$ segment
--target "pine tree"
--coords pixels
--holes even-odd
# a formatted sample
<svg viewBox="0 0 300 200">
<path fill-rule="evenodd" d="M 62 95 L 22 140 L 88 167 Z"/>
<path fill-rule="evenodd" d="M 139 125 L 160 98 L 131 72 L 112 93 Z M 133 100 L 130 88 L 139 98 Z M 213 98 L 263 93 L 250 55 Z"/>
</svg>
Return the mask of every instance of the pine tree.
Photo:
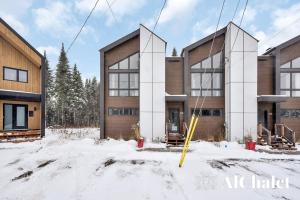
<svg viewBox="0 0 300 200">
<path fill-rule="evenodd" d="M 72 116 L 73 116 L 72 120 L 72 124 L 77 127 L 81 125 L 82 125 L 81 120 L 81 118 L 84 114 L 84 91 L 83 84 L 80 72 L 78 70 L 76 64 L 75 64 L 73 69 L 72 78 L 72 93 L 73 93 L 71 97 L 72 101 Z"/>
<path fill-rule="evenodd" d="M 97 114 L 97 86 L 98 86 L 96 77 L 93 77 L 93 78 L 91 82 L 91 102 L 92 104 L 91 111 L 92 125 L 93 127 L 97 127 L 98 123 Z"/>
<path fill-rule="evenodd" d="M 64 49 L 64 45 L 62 44 L 61 52 L 59 58 L 59 59 L 56 70 L 55 89 L 55 95 L 57 104 L 56 107 L 57 123 L 64 126 L 68 126 L 68 125 L 72 118 L 70 115 L 71 99 L 71 95 L 72 75 L 70 69 L 69 62 L 66 53 Z"/>
<path fill-rule="evenodd" d="M 55 110 L 54 97 L 54 78 L 52 73 L 53 73 L 49 66 L 49 63 L 47 58 L 46 51 L 44 51 L 45 64 L 46 70 L 46 78 L 45 76 L 46 82 L 46 126 L 50 126 L 54 124 L 54 117 L 55 113 L 54 108 Z"/>
<path fill-rule="evenodd" d="M 172 56 L 175 57 L 177 57 L 177 51 L 175 47 L 174 47 L 172 52 Z"/>
<path fill-rule="evenodd" d="M 86 79 L 85 81 L 84 90 L 84 110 L 85 108 L 84 122 L 85 126 L 90 126 L 91 124 L 91 83 L 90 79 Z"/>
</svg>

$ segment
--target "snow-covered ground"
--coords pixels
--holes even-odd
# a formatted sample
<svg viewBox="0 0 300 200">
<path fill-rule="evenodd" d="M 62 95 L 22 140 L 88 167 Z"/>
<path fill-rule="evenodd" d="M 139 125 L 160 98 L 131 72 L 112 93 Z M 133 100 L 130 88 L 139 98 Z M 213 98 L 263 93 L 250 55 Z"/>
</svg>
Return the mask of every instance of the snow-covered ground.
<svg viewBox="0 0 300 200">
<path fill-rule="evenodd" d="M 262 153 L 244 150 L 243 146 L 236 143 L 221 143 L 195 142 L 191 143 L 191 151 L 187 155 L 183 168 L 178 167 L 180 153 L 170 152 L 136 151 L 136 141 L 98 140 L 99 129 L 70 129 L 57 131 L 48 130 L 45 138 L 39 141 L 23 143 L 0 143 L 0 199 L 19 199 L 34 200 L 47 199 L 52 200 L 56 199 L 65 200 L 97 199 L 110 200 L 128 199 L 132 200 L 153 199 L 157 200 L 164 199 L 250 199 L 300 199 L 300 155 L 283 155 Z M 277 179 L 288 180 L 288 189 L 284 182 L 280 185 L 284 188 L 253 189 L 251 180 L 255 176 L 265 187 L 268 180 L 272 180 L 272 175 Z M 238 189 L 232 188 L 234 179 L 244 178 L 244 184 L 240 185 Z M 153 144 L 147 143 L 144 147 L 163 148 L 165 144 Z M 11 180 L 25 173 L 29 176 L 15 180 Z"/>
</svg>

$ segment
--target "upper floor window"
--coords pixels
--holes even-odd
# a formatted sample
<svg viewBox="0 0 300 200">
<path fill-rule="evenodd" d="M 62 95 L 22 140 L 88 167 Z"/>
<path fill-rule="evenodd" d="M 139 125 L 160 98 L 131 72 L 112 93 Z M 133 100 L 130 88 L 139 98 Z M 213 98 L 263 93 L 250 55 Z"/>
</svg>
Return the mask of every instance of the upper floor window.
<svg viewBox="0 0 300 200">
<path fill-rule="evenodd" d="M 109 96 L 139 96 L 139 75 L 138 71 L 139 67 L 139 53 L 136 53 L 132 55 L 109 67 Z"/>
<path fill-rule="evenodd" d="M 139 74 L 137 73 L 109 73 L 109 96 L 139 96 Z"/>
<path fill-rule="evenodd" d="M 3 80 L 15 81 L 19 82 L 23 82 L 27 83 L 28 81 L 28 71 L 26 70 L 16 69 L 7 67 L 3 67 Z"/>
<path fill-rule="evenodd" d="M 296 58 L 280 66 L 280 68 L 284 68 L 282 69 L 287 68 L 300 68 L 300 57 L 299 57 L 297 58 Z"/>
<path fill-rule="evenodd" d="M 132 55 L 109 67 L 109 69 L 118 69 L 122 70 L 135 69 L 139 69 L 139 53 L 136 53 Z"/>
<path fill-rule="evenodd" d="M 290 72 L 281 72 L 280 75 L 280 88 L 281 94 L 289 96 L 298 97 L 300 97 L 300 73 Z"/>
<path fill-rule="evenodd" d="M 222 84 L 223 82 L 222 73 L 209 73 L 205 72 L 207 73 L 191 73 L 191 96 L 222 96 L 223 94 L 223 88 Z"/>
<path fill-rule="evenodd" d="M 214 55 L 203 60 L 202 61 L 191 66 L 191 69 L 217 69 L 222 67 L 222 51 L 219 52 Z"/>
</svg>

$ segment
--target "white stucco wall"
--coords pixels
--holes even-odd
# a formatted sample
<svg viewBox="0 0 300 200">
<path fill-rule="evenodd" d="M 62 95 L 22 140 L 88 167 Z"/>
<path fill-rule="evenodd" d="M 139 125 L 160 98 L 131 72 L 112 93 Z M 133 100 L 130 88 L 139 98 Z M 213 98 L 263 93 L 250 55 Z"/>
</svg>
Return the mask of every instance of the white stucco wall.
<svg viewBox="0 0 300 200">
<path fill-rule="evenodd" d="M 226 134 L 228 141 L 243 141 L 244 137 L 250 134 L 255 141 L 257 137 L 257 40 L 256 40 L 241 29 L 239 29 L 236 25 L 229 23 L 227 27 L 227 30 L 225 42 L 225 112 Z"/>
<path fill-rule="evenodd" d="M 166 43 L 143 26 L 141 24 L 140 29 L 140 125 L 141 135 L 147 140 L 156 141 L 160 140 L 164 140 L 165 134 L 165 51 Z M 147 46 L 147 43 L 150 36 L 150 40 Z"/>
</svg>

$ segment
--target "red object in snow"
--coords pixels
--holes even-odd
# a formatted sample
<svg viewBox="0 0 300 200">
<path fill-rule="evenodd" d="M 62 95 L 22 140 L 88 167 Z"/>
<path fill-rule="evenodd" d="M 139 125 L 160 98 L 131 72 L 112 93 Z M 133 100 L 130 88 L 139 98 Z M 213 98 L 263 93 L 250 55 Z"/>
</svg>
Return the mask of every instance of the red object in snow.
<svg viewBox="0 0 300 200">
<path fill-rule="evenodd" d="M 256 146 L 256 142 L 254 141 L 246 141 L 246 145 L 245 143 L 246 147 L 246 149 L 249 150 L 253 150 L 254 151 Z"/>
<path fill-rule="evenodd" d="M 138 139 L 137 147 L 139 148 L 143 148 L 144 142 L 144 137 L 143 139 L 142 137 Z"/>
</svg>

